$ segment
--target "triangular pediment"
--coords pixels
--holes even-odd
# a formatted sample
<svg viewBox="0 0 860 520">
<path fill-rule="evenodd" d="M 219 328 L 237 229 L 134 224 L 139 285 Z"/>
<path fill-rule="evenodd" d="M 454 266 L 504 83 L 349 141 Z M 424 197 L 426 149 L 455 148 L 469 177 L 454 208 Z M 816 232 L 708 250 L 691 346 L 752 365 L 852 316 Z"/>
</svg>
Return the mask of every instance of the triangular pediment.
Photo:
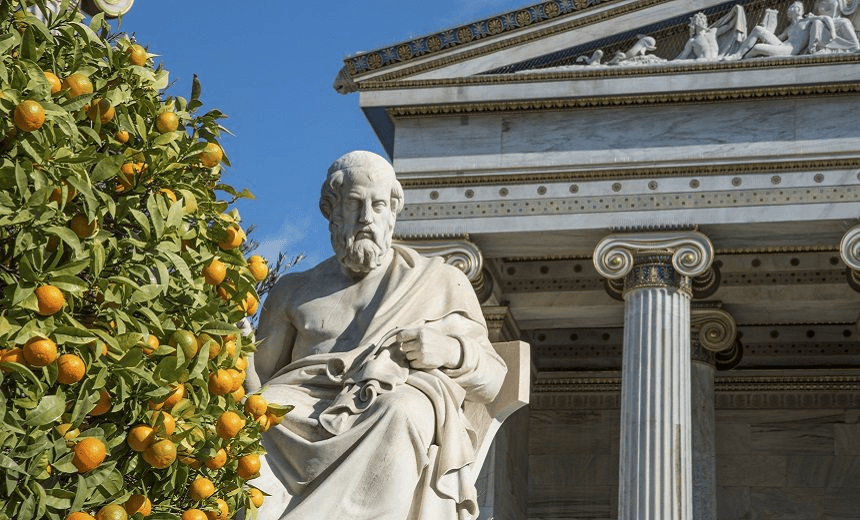
<svg viewBox="0 0 860 520">
<path fill-rule="evenodd" d="M 769 31 L 777 38 L 790 22 L 787 12 L 792 0 L 758 0 L 726 2 L 722 0 L 555 0 L 527 6 L 496 16 L 462 25 L 346 58 L 339 81 L 341 90 L 377 88 L 411 82 L 444 82 L 479 76 L 502 76 L 514 74 L 567 71 L 576 73 L 583 66 L 606 65 L 626 53 L 642 51 L 639 59 L 620 64 L 628 66 L 663 65 L 701 67 L 703 63 L 725 60 L 700 59 L 688 52 L 685 60 L 678 60 L 690 38 L 690 22 L 695 13 L 702 13 L 710 26 L 720 30 L 722 54 L 730 52 L 724 42 L 735 39 L 735 51 L 742 40 L 751 34 L 757 24 L 766 24 L 765 13 L 771 9 L 776 15 Z M 832 0 L 852 14 L 844 16 L 848 25 L 860 26 L 860 9 L 856 9 L 857 0 Z M 855 54 L 850 48 L 814 53 L 822 60 L 832 59 L 834 54 Z M 804 12 L 814 11 L 816 2 L 808 0 L 804 3 Z M 651 69 L 654 75 L 673 71 L 658 66 Z M 799 54 L 807 56 L 812 53 L 801 50 Z"/>
</svg>

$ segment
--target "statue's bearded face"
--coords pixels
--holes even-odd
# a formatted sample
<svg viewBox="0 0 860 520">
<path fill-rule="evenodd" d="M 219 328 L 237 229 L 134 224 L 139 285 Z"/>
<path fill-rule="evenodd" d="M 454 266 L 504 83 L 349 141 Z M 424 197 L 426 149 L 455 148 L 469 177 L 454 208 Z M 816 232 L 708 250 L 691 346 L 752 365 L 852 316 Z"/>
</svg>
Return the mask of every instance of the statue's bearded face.
<svg viewBox="0 0 860 520">
<path fill-rule="evenodd" d="M 374 181 L 370 176 L 358 174 L 341 187 L 340 207 L 334 212 L 330 226 L 332 246 L 339 261 L 351 272 L 365 274 L 380 266 L 391 245 L 395 219 L 395 213 L 391 205 L 391 185 L 386 179 Z"/>
</svg>

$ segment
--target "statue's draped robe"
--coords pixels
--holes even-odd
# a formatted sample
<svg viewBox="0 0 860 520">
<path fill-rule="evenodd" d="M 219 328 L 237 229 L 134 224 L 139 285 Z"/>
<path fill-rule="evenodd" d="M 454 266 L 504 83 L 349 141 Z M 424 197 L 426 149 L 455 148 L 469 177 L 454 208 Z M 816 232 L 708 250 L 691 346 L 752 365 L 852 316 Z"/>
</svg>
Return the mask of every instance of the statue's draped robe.
<svg viewBox="0 0 860 520">
<path fill-rule="evenodd" d="M 436 520 L 473 519 L 477 514 L 476 494 L 470 473 L 476 447 L 476 437 L 462 411 L 463 399 L 489 401 L 495 396 L 504 378 L 505 366 L 489 342 L 480 306 L 466 277 L 458 270 L 436 259 L 426 259 L 408 248 L 394 247 L 394 259 L 374 301 L 379 303 L 356 348 L 348 352 L 310 355 L 274 371 L 274 376 L 264 384 L 264 397 L 271 402 L 295 405 L 282 424 L 264 433 L 264 445 L 268 452 L 261 477 L 252 482 L 270 495 L 260 512 L 260 520 L 336 519 L 341 520 Z M 464 350 L 460 368 L 424 371 L 408 369 L 396 345 L 388 348 L 397 329 L 422 324 L 441 327 L 442 332 L 457 339 Z"/>
</svg>

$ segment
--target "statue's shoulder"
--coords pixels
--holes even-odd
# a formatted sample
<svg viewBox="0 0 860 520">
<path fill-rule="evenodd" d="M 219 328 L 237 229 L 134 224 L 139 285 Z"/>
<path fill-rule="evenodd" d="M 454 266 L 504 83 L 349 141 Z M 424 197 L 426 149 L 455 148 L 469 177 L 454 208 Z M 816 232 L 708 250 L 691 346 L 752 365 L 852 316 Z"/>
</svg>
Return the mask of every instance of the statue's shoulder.
<svg viewBox="0 0 860 520">
<path fill-rule="evenodd" d="M 303 302 L 308 294 L 313 293 L 332 278 L 332 271 L 337 269 L 337 260 L 332 257 L 305 271 L 287 273 L 280 277 L 271 290 L 268 298 L 286 305 L 297 305 Z"/>
</svg>

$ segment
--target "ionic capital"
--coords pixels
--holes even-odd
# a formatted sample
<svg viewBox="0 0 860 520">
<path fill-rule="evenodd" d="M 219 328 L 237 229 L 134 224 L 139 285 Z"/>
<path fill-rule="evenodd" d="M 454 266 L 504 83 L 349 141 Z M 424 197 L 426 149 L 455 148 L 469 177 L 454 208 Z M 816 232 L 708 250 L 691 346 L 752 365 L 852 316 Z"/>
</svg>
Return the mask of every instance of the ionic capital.
<svg viewBox="0 0 860 520">
<path fill-rule="evenodd" d="M 846 232 L 841 241 L 840 246 L 840 254 L 843 261 L 849 268 L 856 271 L 860 271 L 860 225 L 857 225 Z"/>
<path fill-rule="evenodd" d="M 733 317 L 727 312 L 720 308 L 691 308 L 691 336 L 705 349 L 712 352 L 719 352 L 731 348 L 737 337 L 737 326 Z"/>
<path fill-rule="evenodd" d="M 442 257 L 446 263 L 455 267 L 464 273 L 471 283 L 480 301 L 485 301 L 492 291 L 492 281 L 483 268 L 483 256 L 477 245 L 466 239 L 449 239 L 447 240 L 397 240 L 397 243 L 410 247 L 423 256 L 428 257 Z"/>
<path fill-rule="evenodd" d="M 672 266 L 680 274 L 691 277 L 704 273 L 710 266 L 714 258 L 714 249 L 709 239 L 702 233 L 695 231 L 684 231 L 680 232 L 660 232 L 610 235 L 599 242 L 594 252 L 593 261 L 595 268 L 600 275 L 610 279 L 620 279 L 632 271 L 636 255 L 655 254 L 671 255 Z"/>
</svg>

